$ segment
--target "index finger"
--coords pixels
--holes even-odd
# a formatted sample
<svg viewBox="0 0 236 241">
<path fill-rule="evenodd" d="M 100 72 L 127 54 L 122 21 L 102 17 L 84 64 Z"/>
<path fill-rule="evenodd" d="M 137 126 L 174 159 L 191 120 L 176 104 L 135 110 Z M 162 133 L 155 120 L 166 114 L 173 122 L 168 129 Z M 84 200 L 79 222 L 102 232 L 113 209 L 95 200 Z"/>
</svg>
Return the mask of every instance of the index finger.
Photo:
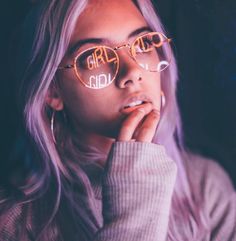
<svg viewBox="0 0 236 241">
<path fill-rule="evenodd" d="M 118 141 L 130 141 L 132 138 L 136 129 L 140 122 L 144 117 L 144 116 L 152 110 L 151 105 L 147 105 L 146 108 L 138 108 L 129 115 L 124 121 L 120 130 L 120 132 L 117 138 Z"/>
</svg>

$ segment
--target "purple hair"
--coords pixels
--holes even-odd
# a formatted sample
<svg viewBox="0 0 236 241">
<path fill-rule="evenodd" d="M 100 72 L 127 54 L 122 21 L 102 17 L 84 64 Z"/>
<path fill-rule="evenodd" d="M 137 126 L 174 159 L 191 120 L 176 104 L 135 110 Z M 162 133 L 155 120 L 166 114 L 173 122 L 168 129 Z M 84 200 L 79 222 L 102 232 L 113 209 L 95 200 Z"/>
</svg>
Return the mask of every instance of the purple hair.
<svg viewBox="0 0 236 241">
<path fill-rule="evenodd" d="M 27 203 L 34 200 L 37 207 L 37 202 L 47 191 L 50 183 L 55 187 L 54 200 L 55 204 L 49 216 L 38 234 L 38 238 L 44 240 L 48 232 L 53 232 L 50 228 L 51 223 L 62 218 L 59 211 L 65 202 L 72 206 L 77 220 L 71 219 L 71 225 L 81 232 L 81 240 L 91 240 L 99 225 L 93 214 L 92 191 L 90 182 L 85 172 L 78 163 L 83 163 L 89 158 L 93 164 L 97 159 L 106 157 L 105 153 L 99 153 L 91 147 L 87 147 L 86 155 L 75 145 L 70 127 L 66 126 L 62 116 L 59 116 L 55 127 L 56 136 L 59 143 L 55 147 L 50 130 L 50 117 L 51 111 L 45 101 L 49 89 L 55 81 L 57 69 L 66 52 L 78 17 L 86 6 L 88 1 L 84 0 L 45 0 L 35 6 L 30 15 L 26 19 L 22 31 L 22 44 L 20 48 L 25 52 L 17 51 L 22 66 L 18 66 L 18 75 L 22 79 L 20 92 L 23 97 L 22 107 L 24 112 L 26 127 L 40 155 L 40 168 L 29 174 L 26 185 L 20 188 L 26 196 L 21 203 Z M 169 156 L 176 162 L 178 169 L 178 174 L 172 200 L 168 234 L 168 240 L 200 240 L 208 228 L 208 220 L 204 217 L 201 197 L 194 197 L 193 188 L 189 183 L 183 160 L 188 154 L 184 149 L 180 116 L 177 104 L 176 95 L 177 72 L 176 63 L 173 56 L 171 66 L 161 73 L 161 86 L 166 98 L 166 102 L 154 142 L 164 145 Z M 156 31 L 165 32 L 160 21 L 155 12 L 150 0 L 137 0 L 135 2 L 151 28 Z M 80 186 L 80 203 L 74 201 L 67 187 L 68 180 Z M 175 224 L 176 219 L 183 223 L 185 230 L 178 230 Z M 59 140 L 66 140 L 62 144 Z M 84 209 L 85 204 L 88 208 Z"/>
</svg>

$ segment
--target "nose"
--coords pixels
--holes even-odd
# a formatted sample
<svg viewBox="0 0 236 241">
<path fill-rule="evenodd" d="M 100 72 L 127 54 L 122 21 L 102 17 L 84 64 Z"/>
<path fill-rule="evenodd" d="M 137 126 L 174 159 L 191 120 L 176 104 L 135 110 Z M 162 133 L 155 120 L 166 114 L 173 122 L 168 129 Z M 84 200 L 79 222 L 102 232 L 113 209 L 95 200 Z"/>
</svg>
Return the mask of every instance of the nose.
<svg viewBox="0 0 236 241">
<path fill-rule="evenodd" d="M 116 85 L 120 88 L 125 88 L 137 85 L 139 85 L 142 80 L 142 69 L 130 55 L 128 52 L 123 52 L 123 50 L 119 52 L 120 65 L 116 80 Z"/>
</svg>

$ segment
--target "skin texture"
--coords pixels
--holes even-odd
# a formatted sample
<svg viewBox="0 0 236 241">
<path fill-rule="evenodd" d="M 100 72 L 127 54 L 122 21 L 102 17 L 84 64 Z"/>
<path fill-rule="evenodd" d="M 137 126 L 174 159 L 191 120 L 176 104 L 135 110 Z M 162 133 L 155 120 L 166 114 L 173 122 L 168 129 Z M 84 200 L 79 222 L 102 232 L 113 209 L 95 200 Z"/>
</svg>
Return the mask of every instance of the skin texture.
<svg viewBox="0 0 236 241">
<path fill-rule="evenodd" d="M 93 144 L 104 151 L 108 151 L 112 142 L 116 141 L 134 141 L 151 142 L 158 124 L 160 116 L 160 95 L 161 89 L 160 78 L 160 74 L 156 72 L 149 72 L 139 66 L 131 57 L 127 48 L 124 48 L 117 51 L 120 59 L 120 66 L 118 74 L 116 78 L 111 85 L 103 89 L 97 90 L 90 89 L 86 87 L 78 80 L 73 69 L 61 70 L 57 71 L 57 86 L 50 89 L 47 102 L 50 106 L 56 110 L 65 110 L 80 137 L 89 145 Z M 91 1 L 85 10 L 79 17 L 72 37 L 70 43 L 69 50 L 77 41 L 92 38 L 102 38 L 102 43 L 112 47 L 119 46 L 125 43 L 130 43 L 137 37 L 146 32 L 129 37 L 132 32 L 148 25 L 137 8 L 132 1 L 126 0 L 118 1 L 114 0 L 108 1 L 103 0 L 99 1 Z M 138 96 L 144 96 L 149 99 L 150 103 L 145 104 L 138 108 L 134 108 L 130 113 L 122 113 L 121 109 L 131 97 L 136 97 Z M 74 53 L 68 53 L 61 62 L 61 66 L 73 63 L 73 60 L 77 53 L 76 51 Z M 94 46 L 94 43 L 87 43 L 76 50 L 81 51 L 87 48 Z"/>
</svg>

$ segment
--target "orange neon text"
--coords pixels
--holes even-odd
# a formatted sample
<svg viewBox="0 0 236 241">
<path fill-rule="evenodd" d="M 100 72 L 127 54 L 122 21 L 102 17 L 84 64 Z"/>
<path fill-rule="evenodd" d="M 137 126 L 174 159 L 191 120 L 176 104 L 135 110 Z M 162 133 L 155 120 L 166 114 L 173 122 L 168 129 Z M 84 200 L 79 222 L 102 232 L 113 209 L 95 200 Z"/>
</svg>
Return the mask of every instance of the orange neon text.
<svg viewBox="0 0 236 241">
<path fill-rule="evenodd" d="M 87 57 L 87 66 L 89 70 L 92 70 L 99 67 L 100 65 L 113 62 L 118 60 L 117 59 L 116 56 L 114 57 L 109 56 L 107 52 L 110 50 L 105 48 L 105 47 L 97 47 L 92 54 Z"/>
</svg>

